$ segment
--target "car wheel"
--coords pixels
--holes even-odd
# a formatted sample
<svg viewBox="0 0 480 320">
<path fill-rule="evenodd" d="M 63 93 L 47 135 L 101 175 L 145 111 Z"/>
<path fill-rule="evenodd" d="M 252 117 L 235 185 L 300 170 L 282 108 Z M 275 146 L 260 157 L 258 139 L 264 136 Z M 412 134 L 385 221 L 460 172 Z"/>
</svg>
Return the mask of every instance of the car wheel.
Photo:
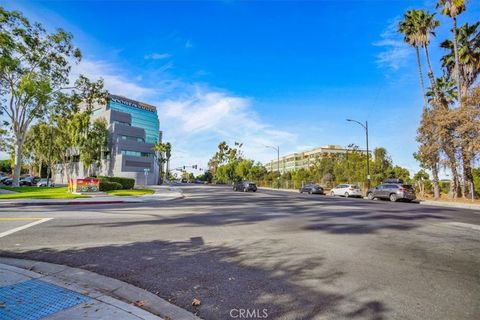
<svg viewBox="0 0 480 320">
<path fill-rule="evenodd" d="M 332 190 L 330 194 L 331 196 L 335 196 L 335 194 Z"/>
<path fill-rule="evenodd" d="M 392 193 L 391 195 L 390 193 L 390 198 L 389 196 L 391 202 L 396 202 L 397 200 L 397 195 Z"/>
<path fill-rule="evenodd" d="M 370 200 L 374 200 L 375 198 L 372 192 L 370 192 L 367 194 L 367 198 Z"/>
<path fill-rule="evenodd" d="M 243 192 L 248 192 L 248 190 L 249 189 L 245 188 L 244 187 Z"/>
<path fill-rule="evenodd" d="M 307 192 L 309 193 L 307 194 L 310 194 L 311 196 L 312 192 L 311 190 Z"/>
<path fill-rule="evenodd" d="M 344 194 L 345 198 L 348 198 L 349 196 L 348 192 L 347 192 Z"/>
</svg>

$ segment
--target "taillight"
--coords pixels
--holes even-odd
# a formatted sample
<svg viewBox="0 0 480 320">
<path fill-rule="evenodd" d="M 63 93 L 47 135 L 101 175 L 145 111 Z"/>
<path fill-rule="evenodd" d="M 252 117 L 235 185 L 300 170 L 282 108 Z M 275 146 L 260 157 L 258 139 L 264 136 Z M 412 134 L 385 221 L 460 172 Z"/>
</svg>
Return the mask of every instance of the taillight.
<svg viewBox="0 0 480 320">
<path fill-rule="evenodd" d="M 354 191 L 355 189 L 350 187 L 349 189 L 350 191 Z"/>
<path fill-rule="evenodd" d="M 408 190 L 404 188 L 399 188 L 399 191 L 402 192 L 407 192 Z"/>
</svg>

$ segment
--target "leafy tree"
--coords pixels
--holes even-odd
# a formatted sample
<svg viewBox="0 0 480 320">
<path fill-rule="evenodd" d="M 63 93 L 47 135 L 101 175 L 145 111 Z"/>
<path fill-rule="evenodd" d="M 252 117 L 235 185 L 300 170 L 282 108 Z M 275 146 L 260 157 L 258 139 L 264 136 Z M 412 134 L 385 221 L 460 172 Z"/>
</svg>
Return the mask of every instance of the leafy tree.
<svg viewBox="0 0 480 320">
<path fill-rule="evenodd" d="M 75 82 L 74 86 L 70 86 L 69 76 L 71 69 L 71 62 L 78 63 L 81 58 L 80 50 L 72 44 L 72 35 L 60 29 L 52 33 L 47 32 L 39 23 L 31 23 L 19 11 L 8 11 L 0 6 L 0 95 L 8 97 L 1 101 L 0 109 L 7 115 L 13 137 L 14 155 L 14 175 L 13 186 L 18 186 L 25 136 L 32 122 L 36 119 L 44 117 L 52 107 L 63 90 L 72 89 L 80 90 L 80 92 L 73 95 L 79 99 L 86 98 L 87 104 L 97 99 L 97 95 L 91 95 L 92 92 L 97 93 L 104 86 L 102 81 L 92 83 L 82 76 Z"/>
<path fill-rule="evenodd" d="M 442 8 L 442 14 L 448 16 L 452 19 L 453 23 L 452 34 L 453 32 L 453 40 L 455 63 L 455 74 L 457 83 L 458 97 L 461 97 L 461 87 L 462 83 L 460 69 L 460 65 L 457 36 L 457 16 L 466 10 L 465 5 L 466 0 L 439 0 L 437 3 L 437 8 Z"/>
<path fill-rule="evenodd" d="M 424 100 L 424 108 L 427 108 L 427 101 L 422 69 L 419 48 L 424 46 L 423 35 L 420 30 L 417 26 L 420 13 L 419 10 L 408 10 L 404 15 L 404 19 L 400 22 L 398 27 L 398 31 L 404 35 L 404 41 L 410 45 L 415 49 L 416 54 L 416 58 L 419 75 L 421 92 Z"/>
<path fill-rule="evenodd" d="M 92 165 L 96 165 L 97 170 L 101 168 L 101 163 L 103 156 L 108 144 L 108 130 L 106 120 L 102 118 L 98 118 L 92 123 L 87 125 L 88 129 L 80 144 L 80 160 L 84 166 L 87 169 L 88 175 L 92 175 Z"/>
</svg>

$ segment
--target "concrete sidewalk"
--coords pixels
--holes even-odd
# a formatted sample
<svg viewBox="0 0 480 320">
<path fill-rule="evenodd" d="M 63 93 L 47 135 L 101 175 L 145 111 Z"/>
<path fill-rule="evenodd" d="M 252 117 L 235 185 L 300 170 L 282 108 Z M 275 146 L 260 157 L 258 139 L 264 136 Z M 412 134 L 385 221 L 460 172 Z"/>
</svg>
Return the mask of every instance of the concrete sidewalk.
<svg viewBox="0 0 480 320">
<path fill-rule="evenodd" d="M 196 320 L 200 319 L 187 311 L 171 304 L 157 296 L 149 292 L 121 281 L 96 274 L 85 270 L 59 265 L 28 260 L 5 258 L 0 258 L 0 319 L 22 319 L 26 320 L 47 319 L 99 319 L 132 320 L 147 319 Z"/>
<path fill-rule="evenodd" d="M 0 205 L 20 206 L 49 205 L 77 205 L 100 204 L 129 203 L 137 203 L 161 201 L 165 201 L 183 198 L 183 194 L 180 189 L 172 186 L 147 186 L 147 187 L 155 190 L 155 193 L 150 195 L 136 196 L 117 196 L 99 195 L 88 198 L 66 199 L 18 199 L 0 200 Z"/>
</svg>

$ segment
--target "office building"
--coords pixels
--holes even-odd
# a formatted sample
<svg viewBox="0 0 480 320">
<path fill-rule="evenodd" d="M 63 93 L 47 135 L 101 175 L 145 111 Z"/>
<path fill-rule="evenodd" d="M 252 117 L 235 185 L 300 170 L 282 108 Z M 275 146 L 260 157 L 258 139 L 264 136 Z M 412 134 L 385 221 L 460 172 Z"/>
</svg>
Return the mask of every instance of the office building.
<svg viewBox="0 0 480 320">
<path fill-rule="evenodd" d="M 92 167 L 92 172 L 99 176 L 113 176 L 134 178 L 137 185 L 153 185 L 159 183 L 159 166 L 156 152 L 152 150 L 155 143 L 159 142 L 161 138 L 157 110 L 154 106 L 117 95 L 110 95 L 109 101 L 104 105 L 95 105 L 92 111 L 91 121 L 101 118 L 105 119 L 108 126 L 109 134 L 107 151 L 104 152 L 101 167 Z M 77 156 L 77 160 L 69 169 L 71 178 L 82 178 L 88 175 Z M 56 170 L 55 181 L 58 183 L 66 183 L 66 174 L 60 170 Z"/>
<path fill-rule="evenodd" d="M 290 171 L 294 171 L 302 168 L 306 169 L 313 165 L 317 160 L 326 155 L 331 154 L 344 154 L 348 152 L 352 152 L 351 149 L 344 148 L 338 145 L 327 145 L 325 146 L 319 147 L 309 150 L 290 154 L 280 157 L 279 162 L 276 159 L 269 162 L 264 165 L 267 171 L 276 171 L 279 169 L 281 173 Z M 357 150 L 357 152 L 367 153 L 363 150 Z"/>
</svg>

